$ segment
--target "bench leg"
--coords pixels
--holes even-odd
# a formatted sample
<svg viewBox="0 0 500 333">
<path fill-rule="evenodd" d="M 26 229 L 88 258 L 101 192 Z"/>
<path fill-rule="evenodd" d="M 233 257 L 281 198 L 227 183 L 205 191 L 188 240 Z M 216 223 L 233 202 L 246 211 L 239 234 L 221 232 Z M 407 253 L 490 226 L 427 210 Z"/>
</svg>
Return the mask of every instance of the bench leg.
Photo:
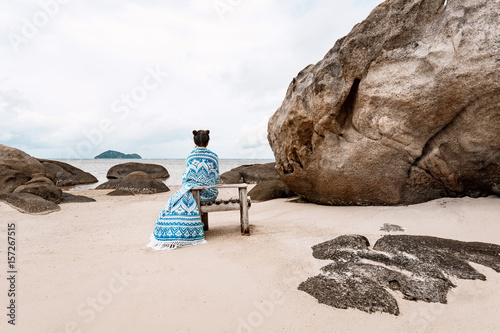
<svg viewBox="0 0 500 333">
<path fill-rule="evenodd" d="M 240 217 L 241 231 L 242 235 L 249 235 L 250 233 L 248 214 L 247 192 L 247 188 L 239 188 L 240 210 Z"/>
<path fill-rule="evenodd" d="M 208 217 L 208 213 L 202 213 L 200 214 L 201 218 L 201 223 L 202 221 L 204 231 L 208 231 L 209 230 Z"/>
</svg>

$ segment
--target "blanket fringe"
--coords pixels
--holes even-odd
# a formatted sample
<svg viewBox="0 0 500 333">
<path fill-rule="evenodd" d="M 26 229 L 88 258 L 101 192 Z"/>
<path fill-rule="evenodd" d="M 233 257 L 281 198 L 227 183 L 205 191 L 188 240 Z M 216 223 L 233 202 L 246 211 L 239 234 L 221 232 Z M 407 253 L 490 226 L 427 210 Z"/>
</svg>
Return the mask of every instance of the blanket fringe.
<svg viewBox="0 0 500 333">
<path fill-rule="evenodd" d="M 207 243 L 205 239 L 198 240 L 194 241 L 160 241 L 156 240 L 156 239 L 152 233 L 150 237 L 150 242 L 147 246 L 155 250 L 168 250 L 166 251 L 173 250 L 179 248 L 197 245 L 199 244 L 203 244 Z"/>
</svg>

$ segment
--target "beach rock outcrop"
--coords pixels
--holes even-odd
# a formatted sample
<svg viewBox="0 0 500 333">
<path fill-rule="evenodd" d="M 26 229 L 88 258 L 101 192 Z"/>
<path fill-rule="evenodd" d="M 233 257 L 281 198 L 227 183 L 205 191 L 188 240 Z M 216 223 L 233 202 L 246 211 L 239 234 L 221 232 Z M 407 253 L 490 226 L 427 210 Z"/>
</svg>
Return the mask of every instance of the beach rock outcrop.
<svg viewBox="0 0 500 333">
<path fill-rule="evenodd" d="M 344 235 L 329 241 L 313 246 L 313 256 L 318 259 L 334 261 L 321 269 L 322 273 L 301 283 L 299 289 L 315 297 L 319 302 L 341 309 L 354 308 L 367 312 L 385 312 L 395 315 L 399 315 L 399 308 L 396 299 L 387 291 L 391 290 L 402 294 L 403 298 L 408 300 L 441 303 L 446 304 L 448 291 L 456 286 L 447 278 L 451 276 L 461 279 L 486 280 L 485 276 L 472 267 L 469 262 L 480 264 L 491 268 L 500 274 L 500 245 L 477 242 L 466 242 L 427 236 L 393 235 L 384 236 L 377 241 L 371 251 L 368 239 L 360 235 Z M 365 263 L 364 259 L 373 262 L 378 264 Z"/>
<path fill-rule="evenodd" d="M 61 201 L 62 191 L 54 185 L 55 178 L 51 171 L 49 170 L 36 159 L 22 151 L 16 148 L 0 145 L 0 201 L 3 201 L 24 213 L 49 213 L 59 209 L 57 203 Z"/>
<path fill-rule="evenodd" d="M 393 205 L 418 203 L 446 196 L 483 196 L 499 192 L 500 176 L 500 62 L 500 8 L 498 1 L 388 0 L 376 7 L 366 20 L 355 26 L 347 36 L 339 40 L 319 63 L 305 67 L 291 82 L 282 105 L 271 118 L 268 125 L 268 138 L 276 159 L 277 172 L 290 189 L 313 202 L 340 205 Z"/>
<path fill-rule="evenodd" d="M 19 211 L 23 213 L 34 214 L 46 214 L 54 212 L 60 210 L 59 205 L 51 201 L 46 200 L 36 195 L 29 193 L 11 193 L 7 194 L 3 193 L 4 194 L 0 194 L 0 200 L 8 204 Z"/>
<path fill-rule="evenodd" d="M 66 163 L 41 159 L 37 159 L 16 148 L 0 145 L 0 200 L 8 204 L 24 213 L 50 213 L 60 209 L 57 204 L 63 202 L 83 202 L 96 201 L 92 199 L 83 197 L 77 198 L 69 194 L 65 194 L 57 185 L 61 186 L 65 186 L 96 182 L 98 180 L 91 175 Z"/>
<path fill-rule="evenodd" d="M 60 201 L 61 204 L 68 203 L 81 203 L 96 202 L 96 200 L 92 198 L 86 196 L 80 195 L 74 195 L 70 193 L 66 192 L 63 192 L 62 194 L 61 203 Z"/>
<path fill-rule="evenodd" d="M 259 164 L 243 165 L 221 174 L 220 179 L 222 184 L 234 184 L 241 183 L 256 184 L 267 181 L 276 180 L 280 180 L 279 176 L 275 169 L 275 163 L 273 162 L 271 163 Z"/>
<path fill-rule="evenodd" d="M 55 178 L 55 185 L 63 187 L 68 186 L 72 186 L 86 184 L 90 184 L 98 182 L 97 178 L 91 174 L 73 166 L 67 163 L 51 160 L 42 159 L 38 159 L 46 168 L 52 172 Z"/>
<path fill-rule="evenodd" d="M 156 180 L 148 174 L 144 172 L 140 171 L 136 171 L 131 173 L 120 179 L 116 187 L 115 191 L 108 193 L 108 195 L 123 195 L 146 194 L 150 194 L 157 193 L 166 192 L 170 190 L 164 183 Z"/>
<path fill-rule="evenodd" d="M 25 184 L 34 178 L 43 178 L 53 182 L 55 180 L 53 174 L 35 158 L 18 149 L 0 144 L 0 193 L 12 193 L 17 187 Z"/>
<path fill-rule="evenodd" d="M 116 189 L 121 180 L 122 179 L 110 179 L 106 182 L 101 184 L 96 187 L 97 190 L 106 189 Z"/>
<path fill-rule="evenodd" d="M 62 190 L 56 186 L 52 183 L 42 182 L 35 182 L 33 183 L 27 184 L 19 186 L 12 192 L 15 193 L 29 193 L 35 195 L 44 199 L 56 203 L 60 203 L 62 196 Z"/>
<path fill-rule="evenodd" d="M 124 177 L 133 172 L 140 171 L 146 173 L 152 177 L 156 179 L 166 179 L 170 177 L 170 176 L 166 168 L 160 165 L 156 164 L 139 163 L 131 162 L 116 165 L 110 168 L 107 173 L 107 179 L 119 179 Z"/>
<path fill-rule="evenodd" d="M 292 197 L 297 195 L 288 188 L 281 180 L 272 180 L 270 181 L 266 181 L 259 183 L 252 188 L 248 193 L 253 201 L 266 201 L 278 198 L 287 198 Z"/>
</svg>

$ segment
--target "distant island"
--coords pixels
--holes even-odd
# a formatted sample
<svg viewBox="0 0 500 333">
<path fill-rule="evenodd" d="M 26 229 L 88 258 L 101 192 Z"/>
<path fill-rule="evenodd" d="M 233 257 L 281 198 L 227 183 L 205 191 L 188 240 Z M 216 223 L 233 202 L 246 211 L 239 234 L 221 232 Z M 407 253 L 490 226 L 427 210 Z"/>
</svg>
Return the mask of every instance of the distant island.
<svg viewBox="0 0 500 333">
<path fill-rule="evenodd" d="M 120 152 L 109 150 L 107 151 L 102 153 L 95 157 L 93 158 L 96 159 L 141 159 L 143 158 L 139 155 L 135 153 L 131 154 L 125 154 Z"/>
</svg>

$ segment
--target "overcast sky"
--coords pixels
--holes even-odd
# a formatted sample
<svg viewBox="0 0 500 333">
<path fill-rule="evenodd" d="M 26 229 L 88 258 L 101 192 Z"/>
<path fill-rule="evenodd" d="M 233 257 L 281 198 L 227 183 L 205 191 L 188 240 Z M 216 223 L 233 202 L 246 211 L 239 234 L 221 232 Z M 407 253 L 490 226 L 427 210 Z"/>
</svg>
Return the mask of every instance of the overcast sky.
<svg viewBox="0 0 500 333">
<path fill-rule="evenodd" d="M 290 82 L 297 73 L 309 64 L 318 62 L 334 44 L 336 40 L 346 35 L 356 23 L 362 21 L 381 0 L 150 0 L 43 0 L 39 1 L 3 0 L 0 4 L 0 96 L 0 143 L 21 149 L 34 156 L 44 158 L 92 158 L 105 150 L 116 150 L 126 153 L 137 153 L 146 158 L 184 158 L 193 147 L 191 131 L 195 129 L 211 129 L 210 148 L 222 158 L 273 158 L 267 139 L 267 121 L 280 105 Z"/>
</svg>

